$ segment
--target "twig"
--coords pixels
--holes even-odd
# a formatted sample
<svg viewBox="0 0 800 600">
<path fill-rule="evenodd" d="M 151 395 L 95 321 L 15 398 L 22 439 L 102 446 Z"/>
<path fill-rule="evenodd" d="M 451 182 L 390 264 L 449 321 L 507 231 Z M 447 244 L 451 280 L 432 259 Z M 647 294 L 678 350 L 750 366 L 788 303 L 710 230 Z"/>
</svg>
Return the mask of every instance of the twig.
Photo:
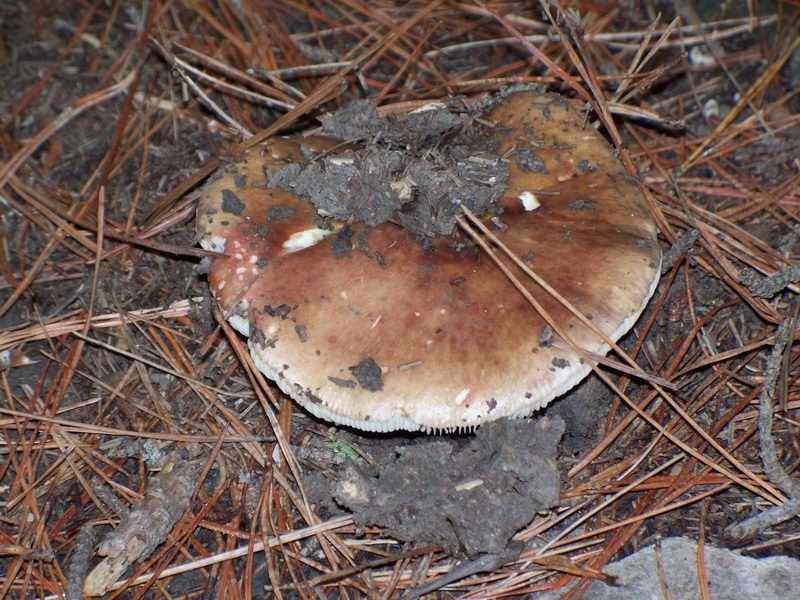
<svg viewBox="0 0 800 600">
<path fill-rule="evenodd" d="M 89 522 L 82 526 L 73 546 L 74 550 L 68 566 L 67 572 L 68 582 L 66 595 L 68 600 L 84 600 L 83 588 L 88 570 L 91 557 L 94 551 L 96 537 L 94 528 Z"/>
<path fill-rule="evenodd" d="M 788 286 L 795 283 L 800 282 L 800 265 L 790 265 L 779 270 L 765 277 L 748 270 L 740 273 L 740 278 L 754 296 L 761 298 L 768 298 L 773 296 Z"/>
<path fill-rule="evenodd" d="M 691 249 L 700 236 L 700 231 L 697 229 L 690 229 L 678 238 L 675 242 L 664 254 L 662 258 L 661 273 L 663 275 L 669 271 Z"/>
<path fill-rule="evenodd" d="M 442 576 L 426 584 L 410 590 L 402 596 L 400 600 L 416 600 L 425 594 L 429 594 L 443 587 L 461 579 L 480 573 L 492 572 L 518 559 L 524 547 L 522 542 L 513 542 L 498 554 L 486 554 L 475 559 L 461 563 Z"/>
<path fill-rule="evenodd" d="M 800 514 L 800 483 L 789 475 L 780 463 L 777 456 L 777 450 L 772 432 L 775 388 L 781 370 L 784 349 L 793 335 L 792 325 L 796 319 L 787 317 L 778 328 L 772 352 L 767 362 L 765 378 L 759 398 L 759 432 L 760 452 L 765 472 L 771 481 L 788 494 L 789 500 L 780 506 L 774 507 L 744 521 L 729 526 L 724 533 L 735 542 L 741 542 L 756 536 L 764 529 Z"/>
</svg>

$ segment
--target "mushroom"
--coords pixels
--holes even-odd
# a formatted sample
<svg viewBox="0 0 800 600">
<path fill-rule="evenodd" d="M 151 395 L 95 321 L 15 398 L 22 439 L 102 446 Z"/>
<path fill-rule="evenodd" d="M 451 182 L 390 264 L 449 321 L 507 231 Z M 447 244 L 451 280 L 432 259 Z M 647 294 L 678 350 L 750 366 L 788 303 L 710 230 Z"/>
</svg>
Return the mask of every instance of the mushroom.
<svg viewBox="0 0 800 600">
<path fill-rule="evenodd" d="M 255 365 L 314 416 L 369 431 L 411 430 L 465 430 L 498 418 L 526 416 L 570 389 L 587 375 L 591 367 L 564 343 L 556 343 L 551 329 L 502 273 L 468 238 L 445 235 L 424 238 L 399 224 L 400 217 L 373 226 L 322 218 L 314 204 L 278 181 L 292 164 L 295 172 L 324 156 L 340 165 L 352 160 L 353 147 L 327 136 L 272 137 L 237 163 L 228 165 L 203 187 L 197 215 L 198 238 L 203 248 L 225 254 L 215 259 L 208 276 L 211 289 L 232 326 L 248 338 Z M 481 217 L 497 237 L 614 342 L 627 332 L 643 310 L 659 279 L 661 255 L 653 220 L 635 183 L 627 176 L 606 140 L 559 96 L 532 88 L 503 94 L 459 132 L 446 135 L 440 145 L 463 143 L 493 154 L 508 172 L 505 181 L 484 182 L 499 193 Z M 576 345 L 588 353 L 606 354 L 609 346 L 505 257 L 501 258 Z M 414 180 L 400 175 L 392 186 L 405 201 L 413 196 Z"/>
</svg>

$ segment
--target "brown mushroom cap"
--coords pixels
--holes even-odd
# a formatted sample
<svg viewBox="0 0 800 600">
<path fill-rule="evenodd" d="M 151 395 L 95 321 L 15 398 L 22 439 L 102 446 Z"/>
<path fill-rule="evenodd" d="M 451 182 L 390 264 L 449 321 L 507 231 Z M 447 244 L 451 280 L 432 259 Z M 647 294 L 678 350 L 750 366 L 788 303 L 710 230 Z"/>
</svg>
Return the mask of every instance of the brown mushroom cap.
<svg viewBox="0 0 800 600">
<path fill-rule="evenodd" d="M 196 223 L 202 247 L 229 254 L 215 260 L 209 275 L 211 288 L 232 325 L 249 338 L 250 351 L 258 367 L 290 396 L 318 417 L 370 431 L 466 429 L 503 416 L 523 416 L 541 407 L 579 382 L 591 369 L 575 353 L 545 343 L 550 328 L 489 258 L 470 245 L 458 250 L 449 236 L 433 240 L 434 250 L 427 249 L 406 230 L 388 222 L 369 230 L 354 224 L 346 232 L 321 230 L 314 205 L 286 191 L 267 187 L 266 175 L 293 162 L 307 162 L 308 150 L 317 153 L 337 143 L 324 137 L 273 138 L 204 186 Z M 627 177 L 607 141 L 560 97 L 532 89 L 506 95 L 481 117 L 496 124 L 497 154 L 509 158 L 507 188 L 500 201 L 502 225 L 495 234 L 614 341 L 624 334 L 638 317 L 658 282 L 661 256 L 654 223 L 637 188 Z M 579 347 L 594 353 L 606 354 L 608 346 L 503 256 L 504 261 Z M 357 249 L 336 259 L 334 245 L 353 242 Z"/>
</svg>

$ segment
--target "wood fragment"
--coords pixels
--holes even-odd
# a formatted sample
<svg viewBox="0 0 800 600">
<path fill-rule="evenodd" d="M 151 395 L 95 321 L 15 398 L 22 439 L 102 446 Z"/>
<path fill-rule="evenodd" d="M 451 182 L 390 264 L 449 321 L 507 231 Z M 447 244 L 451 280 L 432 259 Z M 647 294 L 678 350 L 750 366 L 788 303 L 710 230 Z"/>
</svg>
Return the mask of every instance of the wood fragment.
<svg viewBox="0 0 800 600">
<path fill-rule="evenodd" d="M 67 569 L 67 600 L 83 600 L 84 596 L 83 589 L 88 570 L 91 557 L 93 555 L 96 538 L 96 534 L 93 526 L 88 523 L 81 528 L 74 545 L 74 550 Z"/>
<path fill-rule="evenodd" d="M 663 276 L 690 251 L 700 236 L 700 231 L 694 228 L 687 231 L 677 239 L 673 245 L 665 252 L 662 259 L 661 272 Z"/>
<path fill-rule="evenodd" d="M 188 507 L 203 460 L 186 460 L 177 453 L 173 453 L 162 468 L 161 472 L 151 481 L 143 498 L 130 512 L 117 528 L 109 533 L 99 545 L 98 554 L 108 557 L 95 567 L 86 579 L 82 592 L 89 596 L 97 596 L 105 594 L 123 573 L 135 562 L 146 559 L 165 539 Z"/>
<path fill-rule="evenodd" d="M 772 431 L 775 389 L 782 365 L 784 349 L 795 333 L 791 325 L 796 326 L 796 320 L 788 316 L 778 328 L 774 345 L 767 364 L 765 378 L 759 398 L 759 419 L 758 426 L 761 457 L 765 472 L 773 483 L 786 492 L 789 498 L 784 504 L 771 508 L 742 522 L 730 525 L 725 530 L 726 535 L 732 540 L 738 543 L 751 539 L 762 532 L 766 528 L 794 517 L 800 514 L 800 482 L 792 478 L 779 461 L 777 449 Z"/>
<path fill-rule="evenodd" d="M 800 265 L 790 265 L 779 270 L 765 277 L 763 277 L 749 270 L 740 273 L 740 277 L 753 295 L 760 298 L 770 298 L 790 285 L 800 281 Z"/>
</svg>

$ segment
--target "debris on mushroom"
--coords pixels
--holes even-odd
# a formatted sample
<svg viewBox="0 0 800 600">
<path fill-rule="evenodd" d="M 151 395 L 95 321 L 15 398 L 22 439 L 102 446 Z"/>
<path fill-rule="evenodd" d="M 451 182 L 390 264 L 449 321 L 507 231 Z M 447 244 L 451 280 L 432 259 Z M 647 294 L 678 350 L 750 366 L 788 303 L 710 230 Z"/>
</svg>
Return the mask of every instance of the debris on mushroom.
<svg viewBox="0 0 800 600">
<path fill-rule="evenodd" d="M 546 322 L 456 224 L 462 203 L 484 220 L 498 238 L 610 338 L 617 341 L 637 319 L 658 282 L 661 257 L 655 226 L 642 196 L 601 134 L 590 127 L 561 97 L 535 88 L 516 89 L 460 113 L 437 107 L 384 121 L 366 102 L 324 122 L 325 136 L 274 137 L 221 171 L 204 186 L 197 214 L 197 232 L 202 247 L 226 254 L 216 259 L 208 275 L 211 289 L 230 323 L 246 337 L 256 365 L 292 398 L 318 417 L 365 430 L 466 430 L 496 418 L 528 415 L 571 388 L 587 375 L 591 367 L 565 345 L 541 342 L 553 334 Z M 605 355 L 609 346 L 505 257 L 500 257 L 579 348 Z"/>
</svg>

